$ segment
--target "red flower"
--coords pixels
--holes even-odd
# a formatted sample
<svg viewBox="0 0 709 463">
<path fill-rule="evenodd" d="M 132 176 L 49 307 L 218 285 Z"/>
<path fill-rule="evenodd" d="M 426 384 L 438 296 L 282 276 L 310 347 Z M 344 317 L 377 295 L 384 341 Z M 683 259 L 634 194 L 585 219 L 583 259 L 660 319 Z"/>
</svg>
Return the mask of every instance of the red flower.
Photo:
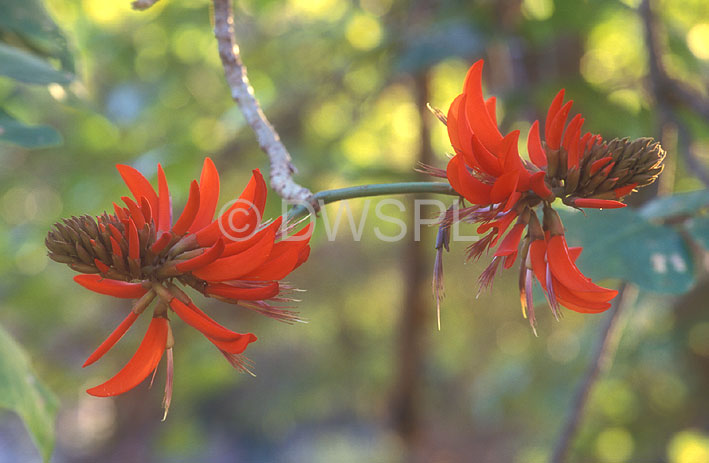
<svg viewBox="0 0 709 463">
<path fill-rule="evenodd" d="M 46 239 L 50 257 L 84 274 L 73 277 L 77 283 L 95 292 L 120 298 L 137 299 L 125 319 L 89 357 L 83 366 L 96 362 L 123 336 L 140 314 L 153 304 L 152 320 L 136 353 L 114 377 L 86 392 L 96 396 L 114 396 L 130 390 L 155 371 L 163 354 L 167 353 L 167 376 L 164 401 L 165 415 L 169 407 L 172 389 L 172 350 L 174 342 L 169 322 L 170 310 L 185 322 L 198 330 L 237 368 L 249 371 L 240 354 L 257 338 L 251 333 L 241 334 L 226 329 L 199 309 L 176 283 L 187 285 L 207 296 L 248 308 L 283 321 L 297 321 L 296 314 L 268 301 L 289 302 L 280 292 L 292 288 L 279 282 L 308 258 L 311 228 L 307 227 L 289 238 L 284 237 L 281 218 L 269 223 L 261 223 L 267 194 L 265 182 L 259 171 L 255 169 L 250 181 L 238 199 L 218 219 L 214 219 L 219 193 L 219 175 L 211 159 L 206 157 L 199 183 L 192 181 L 188 201 L 181 215 L 173 224 L 170 194 L 162 167 L 158 164 L 158 191 L 134 168 L 124 165 L 116 166 L 134 198 L 122 197 L 125 207 L 114 203 L 114 214 L 76 217 L 57 223 Z"/>
<path fill-rule="evenodd" d="M 558 304 L 579 312 L 599 312 L 611 307 L 609 302 L 618 292 L 595 285 L 579 271 L 574 262 L 581 250 L 568 248 L 560 219 L 550 205 L 557 197 L 571 207 L 614 208 L 626 206 L 619 200 L 636 188 L 651 183 L 661 171 L 665 151 L 650 139 L 603 141 L 600 135 L 582 132 L 583 118 L 578 114 L 567 123 L 572 102 L 563 103 L 564 89 L 553 100 L 547 114 L 542 141 L 539 120 L 532 124 L 527 140 L 528 160 L 521 157 L 518 150 L 519 130 L 503 135 L 498 127 L 495 112 L 495 98 L 484 99 L 481 85 L 483 64 L 482 59 L 470 67 L 462 92 L 452 103 L 445 119 L 454 153 L 444 174 L 453 188 L 472 205 L 457 211 L 449 210 L 441 226 L 447 229 L 452 221 L 464 219 L 479 223 L 477 232 L 485 235 L 468 249 L 468 257 L 478 258 L 491 247 L 497 247 L 490 265 L 479 278 L 482 287 L 490 285 L 501 261 L 506 269 L 513 265 L 518 255 L 521 257 L 520 286 L 522 305 L 534 327 L 532 277 L 536 277 L 544 290 L 554 314 L 558 316 Z M 540 224 L 535 211 L 541 205 L 545 220 Z M 440 276 L 434 276 L 434 287 L 440 295 Z M 437 246 L 440 255 L 443 246 Z"/>
</svg>

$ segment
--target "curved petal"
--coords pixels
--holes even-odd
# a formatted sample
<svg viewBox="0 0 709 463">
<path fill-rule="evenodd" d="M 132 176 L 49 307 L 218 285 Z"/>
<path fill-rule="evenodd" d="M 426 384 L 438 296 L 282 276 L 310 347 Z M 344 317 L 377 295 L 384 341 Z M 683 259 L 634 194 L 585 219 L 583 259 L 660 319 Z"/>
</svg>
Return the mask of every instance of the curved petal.
<svg viewBox="0 0 709 463">
<path fill-rule="evenodd" d="M 483 97 L 482 88 L 482 78 L 483 60 L 479 60 L 470 67 L 464 85 L 464 92 L 466 96 L 465 115 L 470 127 L 480 140 L 489 150 L 494 152 L 502 139 L 501 133 L 489 114 Z"/>
<path fill-rule="evenodd" d="M 147 377 L 157 367 L 166 347 L 168 328 L 168 320 L 164 318 L 153 318 L 143 339 L 136 352 L 126 365 L 113 377 L 101 385 L 88 389 L 87 393 L 94 396 L 105 397 L 119 395 L 135 387 Z"/>
<path fill-rule="evenodd" d="M 74 281 L 86 288 L 100 294 L 112 296 L 120 298 L 132 299 L 139 298 L 146 294 L 149 291 L 139 283 L 132 283 L 104 278 L 99 275 L 93 274 L 83 274 L 74 276 Z"/>
<path fill-rule="evenodd" d="M 220 184 L 218 172 L 212 160 L 208 156 L 204 162 L 199 184 L 200 190 L 200 204 L 199 209 L 195 218 L 188 230 L 190 232 L 195 232 L 200 230 L 212 223 L 214 216 L 219 196 Z"/>
<path fill-rule="evenodd" d="M 451 144 L 456 151 L 456 152 L 460 152 L 462 148 L 460 136 L 458 132 L 458 114 L 463 94 L 460 94 L 454 99 L 449 108 L 447 115 L 447 120 L 446 124 L 449 137 Z"/>
<path fill-rule="evenodd" d="M 497 256 L 507 256 L 518 252 L 519 244 L 523 233 L 526 227 L 526 223 L 517 223 L 504 238 L 494 255 Z"/>
<path fill-rule="evenodd" d="M 305 240 L 293 241 L 281 241 L 275 244 L 267 261 L 256 269 L 240 278 L 246 280 L 257 280 L 261 281 L 280 280 L 284 278 L 293 271 L 298 264 L 302 249 L 308 246 L 309 238 Z"/>
<path fill-rule="evenodd" d="M 129 219 L 128 222 L 128 247 L 129 251 L 128 254 L 130 259 L 138 260 L 140 257 L 140 245 L 139 241 L 138 232 L 134 221 Z"/>
<path fill-rule="evenodd" d="M 553 194 L 553 193 L 545 181 L 546 172 L 541 171 L 535 173 L 531 175 L 530 180 L 530 187 L 539 197 L 543 199 L 550 198 Z"/>
<path fill-rule="evenodd" d="M 233 354 L 239 354 L 243 352 L 247 347 L 251 343 L 257 340 L 257 338 L 254 334 L 250 333 L 240 334 L 238 338 L 233 340 L 227 341 L 223 341 L 211 338 L 208 336 L 206 336 L 208 340 L 221 350 L 228 353 Z"/>
<path fill-rule="evenodd" d="M 203 312 L 193 304 L 187 305 L 178 299 L 174 298 L 170 301 L 170 306 L 179 317 L 189 325 L 196 329 L 206 336 L 221 341 L 232 341 L 240 338 L 242 335 L 227 329 L 214 320 Z"/>
<path fill-rule="evenodd" d="M 584 118 L 579 114 L 577 114 L 572 119 L 567 126 L 565 130 L 561 146 L 563 146 L 567 151 L 570 149 L 572 142 L 578 142 L 580 138 L 580 132 L 584 122 Z"/>
<path fill-rule="evenodd" d="M 484 205 L 490 203 L 490 196 L 491 186 L 483 183 L 471 175 L 462 161 L 460 156 L 456 154 L 449 162 L 447 169 L 447 174 L 452 187 L 466 199 L 473 204 Z"/>
<path fill-rule="evenodd" d="M 540 168 L 544 168 L 547 164 L 546 154 L 541 143 L 539 128 L 539 121 L 535 121 L 530 128 L 527 141 L 527 146 L 529 157 L 533 164 Z"/>
<path fill-rule="evenodd" d="M 138 317 L 137 313 L 130 311 L 126 318 L 119 325 L 98 347 L 86 360 L 82 367 L 85 367 L 93 363 L 98 360 L 119 341 L 122 337 L 132 325 Z"/>
<path fill-rule="evenodd" d="M 561 108 L 563 104 L 565 90 L 561 89 L 554 98 L 551 103 L 548 111 L 545 123 L 545 140 L 549 141 L 551 130 L 552 122 L 557 114 Z"/>
<path fill-rule="evenodd" d="M 213 262 L 221 256 L 224 249 L 224 241 L 220 238 L 212 247 L 206 250 L 201 254 L 190 259 L 177 263 L 176 266 L 177 270 L 181 272 L 189 272 L 203 267 Z"/>
<path fill-rule="evenodd" d="M 266 185 L 261 172 L 257 169 L 252 172 L 252 177 L 238 199 L 215 221 L 208 226 L 196 233 L 198 243 L 202 246 L 212 245 L 221 235 L 228 241 L 237 241 L 252 234 L 259 225 L 263 216 L 267 193 Z"/>
<path fill-rule="evenodd" d="M 221 258 L 210 264 L 193 272 L 195 276 L 206 281 L 224 281 L 237 279 L 262 265 L 268 258 L 274 244 L 275 234 L 275 230 L 269 227 L 260 240 L 251 247 L 240 253 L 227 257 Z"/>
<path fill-rule="evenodd" d="M 141 209 L 135 201 L 133 201 L 130 197 L 125 196 L 120 198 L 125 202 L 128 207 L 129 211 L 129 216 L 134 220 L 135 224 L 138 229 L 142 229 L 145 224 L 145 218 Z"/>
<path fill-rule="evenodd" d="M 193 180 L 190 186 L 190 190 L 188 200 L 183 211 L 177 221 L 172 228 L 172 232 L 177 236 L 183 235 L 192 225 L 200 207 L 200 189 L 197 181 Z"/>
<path fill-rule="evenodd" d="M 497 126 L 496 108 L 496 97 L 493 96 L 485 100 L 485 104 L 488 114 L 490 117 L 493 123 Z"/>
<path fill-rule="evenodd" d="M 571 259 L 565 239 L 563 235 L 557 235 L 549 238 L 547 245 L 548 262 L 552 273 L 561 283 L 569 289 L 574 291 L 591 292 L 605 292 L 609 290 L 592 283 L 591 280 L 584 276 L 576 266 Z"/>
<path fill-rule="evenodd" d="M 490 193 L 490 199 L 492 203 L 500 203 L 507 200 L 514 191 L 516 190 L 519 179 L 519 172 L 515 170 L 503 174 L 501 177 L 499 177 L 493 186 Z"/>
<path fill-rule="evenodd" d="M 124 181 L 135 198 L 136 202 L 140 200 L 141 197 L 146 197 L 151 206 L 151 210 L 156 214 L 159 209 L 158 196 L 149 181 L 137 170 L 131 166 L 118 164 L 117 163 L 116 167 Z M 153 219 L 158 223 L 158 218 L 153 215 Z"/>
<path fill-rule="evenodd" d="M 282 224 L 283 217 L 280 216 L 271 223 L 249 237 L 238 241 L 234 241 L 227 243 L 221 257 L 226 257 L 234 255 L 244 251 L 260 241 L 266 233 L 273 233 L 274 238 Z"/>
<path fill-rule="evenodd" d="M 171 199 L 168 184 L 161 164 L 158 164 L 158 189 L 159 193 L 158 198 L 158 207 L 157 211 L 158 219 L 156 223 L 158 231 L 166 231 L 170 230 L 172 221 L 172 212 Z"/>
<path fill-rule="evenodd" d="M 503 169 L 499 158 L 488 150 L 473 133 L 471 140 L 471 144 L 472 148 L 471 152 L 482 171 L 483 172 L 494 177 L 502 176 Z"/>
<path fill-rule="evenodd" d="M 562 107 L 551 122 L 550 126 L 548 128 L 548 134 L 546 140 L 547 145 L 552 149 L 559 149 L 561 145 L 562 136 L 568 115 L 573 104 L 573 100 L 570 100 Z"/>
<path fill-rule="evenodd" d="M 235 300 L 264 300 L 272 298 L 278 295 L 280 290 L 278 282 L 274 281 L 263 286 L 247 287 L 239 287 L 221 283 L 208 283 L 205 290 L 207 295 L 219 296 Z"/>
<path fill-rule="evenodd" d="M 609 200 L 588 198 L 578 198 L 573 200 L 573 205 L 577 207 L 584 208 L 602 208 L 609 209 L 622 208 L 627 206 L 627 204 L 617 201 L 613 200 Z"/>
</svg>

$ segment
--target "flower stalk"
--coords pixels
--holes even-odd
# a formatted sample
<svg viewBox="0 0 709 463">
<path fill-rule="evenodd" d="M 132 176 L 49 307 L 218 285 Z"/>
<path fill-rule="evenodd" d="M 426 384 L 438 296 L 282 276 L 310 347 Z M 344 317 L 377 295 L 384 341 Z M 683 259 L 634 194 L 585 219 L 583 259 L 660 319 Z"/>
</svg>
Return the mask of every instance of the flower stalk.
<svg viewBox="0 0 709 463">
<path fill-rule="evenodd" d="M 310 211 L 309 207 L 316 212 L 324 205 L 343 200 L 358 198 L 380 196 L 385 195 L 430 193 L 460 196 L 449 184 L 440 182 L 397 182 L 399 183 L 372 184 L 322 191 L 315 194 L 306 202 L 300 202 L 288 212 L 288 219 L 293 220 L 307 215 Z"/>
</svg>

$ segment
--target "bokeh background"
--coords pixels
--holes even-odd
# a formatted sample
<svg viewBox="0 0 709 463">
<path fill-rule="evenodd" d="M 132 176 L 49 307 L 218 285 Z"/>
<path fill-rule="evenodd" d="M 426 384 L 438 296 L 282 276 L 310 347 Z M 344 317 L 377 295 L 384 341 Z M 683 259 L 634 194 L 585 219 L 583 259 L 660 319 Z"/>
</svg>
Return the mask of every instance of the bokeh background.
<svg viewBox="0 0 709 463">
<path fill-rule="evenodd" d="M 82 370 L 81 363 L 124 316 L 126 303 L 86 292 L 71 281 L 72 271 L 47 259 L 43 240 L 52 223 L 67 215 L 99 214 L 127 191 L 113 165 L 129 162 L 154 180 L 157 161 L 165 167 L 176 207 L 184 205 L 190 180 L 197 177 L 205 154 L 214 158 L 222 176 L 223 203 L 242 190 L 253 168 L 267 169 L 267 162 L 226 87 L 213 34 L 209 1 L 163 0 L 146 12 L 132 11 L 127 0 L 46 0 L 45 7 L 63 32 L 75 66 L 75 79 L 65 84 L 28 85 L 0 76 L 0 106 L 23 122 L 53 126 L 64 139 L 58 146 L 30 150 L 10 144 L 0 145 L 0 324 L 26 349 L 37 376 L 59 399 L 53 462 L 198 461 L 223 462 L 547 462 L 606 315 L 584 315 L 567 311 L 560 323 L 540 304 L 538 338 L 520 313 L 515 271 L 500 274 L 491 292 L 477 296 L 476 279 L 486 262 L 465 264 L 465 243 L 454 243 L 445 260 L 446 295 L 439 332 L 430 287 L 435 229 L 424 227 L 421 241 L 381 242 L 373 227 L 388 227 L 369 210 L 360 243 L 345 228 L 330 242 L 319 222 L 310 259 L 289 280 L 304 290 L 297 308 L 308 323 L 290 326 L 219 303 L 204 302 L 201 307 L 231 328 L 260 336 L 247 353 L 255 363 L 256 378 L 236 372 L 198 332 L 176 323 L 175 388 L 169 419 L 160 423 L 162 388 L 143 385 L 116 399 L 91 398 L 83 391 L 115 373 L 133 353 L 147 325 L 138 323 L 100 363 Z M 703 0 L 657 0 L 652 3 L 652 28 L 658 49 L 646 46 L 647 17 L 637 0 L 532 0 L 476 1 L 430 0 L 235 0 L 236 32 L 253 87 L 301 171 L 296 179 L 313 191 L 367 183 L 426 179 L 414 171 L 418 161 L 443 167 L 451 150 L 445 128 L 425 107 L 426 102 L 444 110 L 460 91 L 467 67 L 481 57 L 486 59 L 485 91 L 498 97 L 498 118 L 504 131 L 528 128 L 563 86 L 590 129 L 606 138 L 652 136 L 661 139 L 668 152 L 666 172 L 646 197 L 704 189 L 702 169 L 709 165 L 708 85 L 709 81 L 709 3 Z M 686 244 L 694 256 L 693 275 L 670 295 L 641 284 L 628 286 L 622 333 L 613 366 L 599 378 L 571 452 L 570 462 L 709 462 L 709 295 L 702 248 Z M 42 461 L 19 416 L 0 411 L 0 462 Z M 693 105 L 672 93 L 667 76 L 695 96 Z M 271 192 L 267 215 L 281 213 L 280 200 Z M 364 201 L 350 201 L 353 211 L 362 211 Z M 603 259 L 592 276 L 604 277 Z M 620 279 L 605 279 L 601 283 L 617 287 Z M 410 222 L 413 208 L 399 214 Z"/>
</svg>

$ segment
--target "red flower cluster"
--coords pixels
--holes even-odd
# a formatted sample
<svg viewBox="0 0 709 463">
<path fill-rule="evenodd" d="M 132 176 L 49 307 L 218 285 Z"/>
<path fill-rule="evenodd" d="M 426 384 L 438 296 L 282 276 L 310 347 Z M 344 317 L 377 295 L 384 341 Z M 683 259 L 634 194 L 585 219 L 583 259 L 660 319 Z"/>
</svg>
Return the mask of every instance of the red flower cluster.
<svg viewBox="0 0 709 463">
<path fill-rule="evenodd" d="M 539 120 L 532 124 L 527 140 L 528 160 L 521 157 L 518 150 L 519 130 L 503 135 L 498 128 L 495 111 L 496 98 L 483 99 L 482 78 L 483 61 L 479 60 L 471 67 L 465 80 L 463 92 L 452 103 L 445 119 L 449 135 L 455 154 L 449 162 L 445 174 L 451 185 L 471 206 L 447 215 L 443 222 L 444 235 L 452 220 L 466 220 L 480 223 L 476 231 L 484 236 L 469 248 L 469 257 L 478 258 L 489 248 L 497 246 L 491 264 L 480 277 L 481 287 L 491 284 L 500 261 L 507 269 L 521 256 L 520 287 L 522 306 L 534 327 L 532 278 L 536 277 L 543 288 L 552 311 L 557 317 L 559 304 L 578 312 L 602 312 L 610 307 L 610 301 L 618 292 L 595 285 L 579 271 L 574 262 L 582 250 L 567 247 L 562 223 L 550 204 L 558 198 L 571 207 L 616 208 L 626 206 L 619 200 L 639 186 L 652 183 L 661 170 L 664 153 L 658 144 L 649 139 L 603 141 L 600 135 L 581 132 L 584 121 L 580 114 L 567 121 L 573 102 L 564 103 L 564 89 L 556 95 L 548 111 L 542 141 Z M 539 205 L 543 209 L 544 219 L 541 224 L 535 212 Z M 437 246 L 440 253 L 444 239 Z M 441 287 L 434 280 L 434 289 Z"/>
<path fill-rule="evenodd" d="M 156 300 L 148 330 L 134 356 L 113 378 L 86 391 L 93 396 L 111 396 L 121 394 L 133 388 L 155 371 L 163 355 L 167 356 L 167 376 L 164 402 L 165 414 L 169 407 L 172 389 L 173 358 L 172 351 L 174 342 L 169 322 L 170 310 L 185 322 L 198 330 L 237 368 L 248 370 L 240 355 L 257 337 L 250 333 L 241 334 L 226 329 L 199 309 L 175 283 L 190 286 L 205 295 L 242 306 L 284 321 L 298 320 L 295 314 L 268 301 L 289 302 L 280 292 L 291 288 L 279 282 L 308 258 L 311 226 L 285 238 L 281 218 L 269 223 L 261 223 L 267 195 L 266 185 L 259 171 L 255 169 L 250 181 L 239 198 L 214 221 L 219 194 L 219 175 L 211 159 L 206 158 L 199 182 L 192 182 L 188 201 L 180 217 L 173 223 L 171 200 L 163 168 L 158 164 L 158 191 L 134 168 L 123 165 L 116 166 L 134 197 L 122 197 L 125 207 L 114 203 L 114 214 L 76 217 L 57 223 L 46 239 L 50 257 L 84 274 L 74 278 L 77 283 L 95 292 L 120 298 L 137 299 L 125 319 L 85 362 L 86 366 L 98 360 L 119 340 L 141 314 Z"/>
</svg>

